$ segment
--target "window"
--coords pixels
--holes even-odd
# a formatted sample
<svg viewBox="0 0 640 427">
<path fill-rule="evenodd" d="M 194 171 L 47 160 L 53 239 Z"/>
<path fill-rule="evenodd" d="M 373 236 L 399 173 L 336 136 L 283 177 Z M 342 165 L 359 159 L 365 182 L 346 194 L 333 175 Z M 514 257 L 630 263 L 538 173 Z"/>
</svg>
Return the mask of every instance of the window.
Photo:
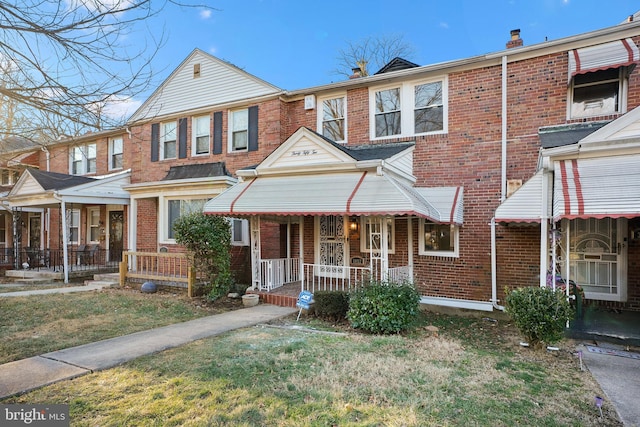
<svg viewBox="0 0 640 427">
<path fill-rule="evenodd" d="M 326 99 L 322 101 L 322 108 L 319 112 L 319 132 L 321 132 L 323 136 L 332 140 L 335 142 L 345 142 L 346 138 L 345 105 L 346 101 L 345 97 L 335 97 L 337 98 Z"/>
<path fill-rule="evenodd" d="M 69 243 L 76 244 L 79 242 L 79 237 L 80 215 L 80 210 L 76 209 L 68 209 L 66 213 L 67 218 L 67 222 L 69 229 L 68 240 L 69 238 Z"/>
<path fill-rule="evenodd" d="M 458 238 L 459 230 L 457 226 L 450 224 L 437 224 L 421 220 L 420 223 L 421 230 L 419 238 L 419 255 L 425 255 L 455 257 L 459 257 L 458 248 Z"/>
<path fill-rule="evenodd" d="M 207 116 L 194 117 L 192 123 L 192 133 L 193 137 L 192 152 L 196 155 L 208 154 L 210 150 L 210 118 L 207 114 Z"/>
<path fill-rule="evenodd" d="M 6 234 L 6 230 L 7 230 L 6 226 L 6 222 L 8 215 L 2 214 L 0 214 L 0 245 L 5 245 L 7 241 Z M 1 257 L 3 255 L 1 254 L 0 254 Z"/>
<path fill-rule="evenodd" d="M 70 174 L 75 175 L 82 175 L 96 172 L 96 160 L 97 154 L 96 143 L 80 146 L 72 147 L 70 154 Z"/>
<path fill-rule="evenodd" d="M 109 144 L 109 170 L 119 169 L 123 169 L 123 139 L 124 138 L 120 137 L 110 139 Z"/>
<path fill-rule="evenodd" d="M 379 252 L 380 244 L 380 237 L 381 229 L 380 231 L 381 222 L 376 219 L 369 220 L 363 217 L 361 220 L 361 230 L 364 230 L 361 234 L 360 245 L 361 252 L 369 252 L 373 241 L 374 252 Z M 394 218 L 385 218 L 387 231 L 388 253 L 395 253 L 395 222 Z M 371 237 L 372 229 L 374 231 L 373 240 Z"/>
<path fill-rule="evenodd" d="M 446 79 L 437 81 L 414 83 L 416 82 L 406 83 L 396 87 L 375 89 L 370 92 L 371 115 L 372 119 L 371 126 L 371 138 L 403 137 L 420 134 L 439 133 L 446 132 Z"/>
<path fill-rule="evenodd" d="M 575 75 L 572 81 L 571 102 L 571 118 L 578 118 L 594 116 L 608 115 L 622 112 L 621 100 L 620 96 L 622 87 L 624 82 L 623 74 L 625 67 L 600 71 Z"/>
<path fill-rule="evenodd" d="M 249 124 L 248 109 L 244 109 L 242 110 L 232 111 L 229 115 L 229 128 L 231 129 L 230 136 L 230 151 L 238 151 L 247 150 L 248 146 L 248 128 Z"/>
<path fill-rule="evenodd" d="M 175 233 L 173 227 L 175 223 L 181 216 L 195 212 L 202 212 L 207 199 L 196 199 L 186 200 L 176 199 L 167 201 L 167 214 L 166 235 L 167 239 L 175 239 Z"/>
<path fill-rule="evenodd" d="M 88 240 L 93 243 L 98 243 L 100 234 L 100 212 L 99 208 L 91 208 L 87 210 L 88 221 L 88 231 L 87 229 Z"/>
<path fill-rule="evenodd" d="M 177 127 L 175 120 L 174 122 L 170 122 L 161 124 L 160 141 L 160 159 L 171 159 L 176 158 Z"/>
<path fill-rule="evenodd" d="M 248 220 L 232 218 L 230 218 L 231 232 L 231 244 L 235 246 L 245 246 L 249 245 L 249 229 Z"/>
</svg>

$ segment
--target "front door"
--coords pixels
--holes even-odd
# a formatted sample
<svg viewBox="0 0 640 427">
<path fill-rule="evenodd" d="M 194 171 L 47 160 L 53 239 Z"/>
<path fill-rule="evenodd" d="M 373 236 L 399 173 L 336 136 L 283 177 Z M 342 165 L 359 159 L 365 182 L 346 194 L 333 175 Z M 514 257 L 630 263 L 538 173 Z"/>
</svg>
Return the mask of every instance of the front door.
<svg viewBox="0 0 640 427">
<path fill-rule="evenodd" d="M 41 243 L 41 218 L 40 214 L 29 214 L 29 247 L 35 249 L 40 249 Z"/>
<path fill-rule="evenodd" d="M 599 219 L 598 218 L 568 220 L 570 224 L 567 228 L 567 219 L 563 224 L 564 235 L 563 241 L 567 241 L 566 233 L 568 230 L 570 279 L 582 287 L 587 299 L 614 301 L 626 301 L 627 293 L 626 273 L 627 269 L 627 220 L 622 218 L 618 219 L 610 218 Z M 565 265 L 562 270 L 566 270 Z"/>
<path fill-rule="evenodd" d="M 109 211 L 109 260 L 118 262 L 122 261 L 123 239 L 123 232 L 124 218 L 123 211 Z"/>
<path fill-rule="evenodd" d="M 347 253 L 346 237 L 343 216 L 323 216 L 316 217 L 316 223 L 318 239 L 317 261 L 318 267 L 317 275 L 324 277 L 336 277 L 341 278 L 346 277 L 347 271 L 346 267 Z"/>
</svg>

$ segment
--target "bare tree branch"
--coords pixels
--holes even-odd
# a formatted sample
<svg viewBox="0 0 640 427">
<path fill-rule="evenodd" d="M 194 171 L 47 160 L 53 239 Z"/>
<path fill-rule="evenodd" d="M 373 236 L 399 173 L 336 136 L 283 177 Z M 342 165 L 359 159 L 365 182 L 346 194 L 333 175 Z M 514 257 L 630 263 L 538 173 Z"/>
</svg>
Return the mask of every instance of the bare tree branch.
<svg viewBox="0 0 640 427">
<path fill-rule="evenodd" d="M 338 51 L 337 62 L 337 66 L 333 73 L 339 75 L 348 77 L 352 75 L 353 69 L 359 68 L 361 76 L 366 76 L 376 72 L 389 62 L 396 57 L 401 57 L 408 60 L 414 55 L 414 48 L 404 40 L 403 35 L 383 35 L 379 36 L 370 36 L 356 42 L 350 41 L 346 41 L 346 46 Z"/>
</svg>

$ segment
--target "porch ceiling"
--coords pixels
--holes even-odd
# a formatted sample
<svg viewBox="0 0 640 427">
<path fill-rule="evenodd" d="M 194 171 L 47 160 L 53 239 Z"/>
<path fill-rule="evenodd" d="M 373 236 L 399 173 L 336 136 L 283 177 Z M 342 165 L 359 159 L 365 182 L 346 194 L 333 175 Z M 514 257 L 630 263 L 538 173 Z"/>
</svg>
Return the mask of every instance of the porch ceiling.
<svg viewBox="0 0 640 427">
<path fill-rule="evenodd" d="M 456 187 L 426 188 L 415 188 L 400 180 L 390 176 L 369 171 L 365 172 L 338 173 L 288 176 L 268 176 L 251 179 L 237 184 L 210 201 L 203 207 L 206 214 L 234 216 L 259 215 L 356 215 L 360 216 L 377 215 L 412 215 L 443 223 L 462 223 L 462 188 Z"/>
</svg>

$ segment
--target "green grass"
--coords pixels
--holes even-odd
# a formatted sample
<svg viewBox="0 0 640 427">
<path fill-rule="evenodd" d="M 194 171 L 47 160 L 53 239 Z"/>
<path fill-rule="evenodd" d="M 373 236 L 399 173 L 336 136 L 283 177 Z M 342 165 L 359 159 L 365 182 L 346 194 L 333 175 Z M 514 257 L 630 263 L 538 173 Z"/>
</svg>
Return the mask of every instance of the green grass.
<svg viewBox="0 0 640 427">
<path fill-rule="evenodd" d="M 440 329 L 436 337 L 421 327 L 406 335 L 377 336 L 359 334 L 342 327 L 343 335 L 264 326 L 243 329 L 135 360 L 122 366 L 49 386 L 18 397 L 6 399 L 1 403 L 65 403 L 70 405 L 71 425 L 76 426 L 203 426 L 218 425 L 241 426 L 498 426 L 527 425 L 562 426 L 620 425 L 613 410 L 606 403 L 602 420 L 592 402 L 593 396 L 601 392 L 588 371 L 581 371 L 576 358 L 567 351 L 548 353 L 519 347 L 517 333 L 508 322 L 491 323 L 481 320 L 427 313 L 420 323 L 438 325 Z M 309 319 L 310 323 L 318 325 L 318 319 Z M 329 323 L 321 329 L 332 329 Z"/>
<path fill-rule="evenodd" d="M 212 310 L 197 306 L 185 298 L 170 294 L 156 294 L 152 296 L 132 290 L 107 289 L 107 290 L 66 294 L 57 294 L 21 297 L 0 298 L 0 364 L 57 350 L 152 328 L 189 320 L 211 314 Z"/>
</svg>

